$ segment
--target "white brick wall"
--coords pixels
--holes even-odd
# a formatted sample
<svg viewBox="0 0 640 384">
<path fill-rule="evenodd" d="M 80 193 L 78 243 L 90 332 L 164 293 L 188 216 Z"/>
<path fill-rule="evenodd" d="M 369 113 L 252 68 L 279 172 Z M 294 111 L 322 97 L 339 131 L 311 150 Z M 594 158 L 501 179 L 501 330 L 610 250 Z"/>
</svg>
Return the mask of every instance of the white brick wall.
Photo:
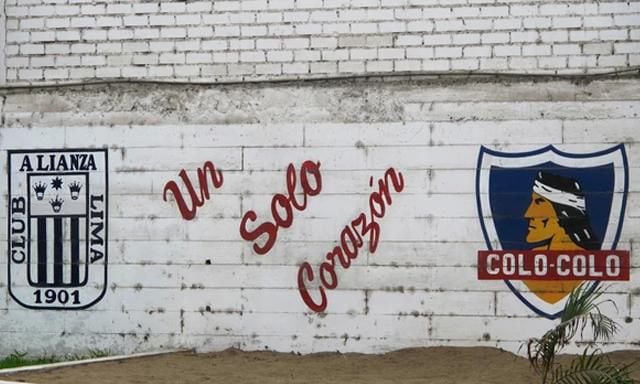
<svg viewBox="0 0 640 384">
<path fill-rule="evenodd" d="M 11 84 L 104 77 L 151 78 L 172 78 L 182 80 L 226 80 L 329 76 L 400 71 L 491 71 L 529 73 L 593 73 L 625 68 L 636 62 L 639 54 L 640 7 L 636 1 L 518 0 L 500 3 L 489 0 L 424 1 L 420 2 L 375 0 L 323 1 L 273 1 L 238 0 L 143 3 L 127 1 L 88 4 L 77 0 L 53 4 L 43 1 L 6 0 L 6 26 L 5 71 L 0 70 Z M 149 54 L 166 52 L 159 60 L 149 59 Z M 103 59 L 85 58 L 97 52 L 103 53 Z M 196 61 L 185 60 L 185 56 L 199 55 Z M 551 59 L 551 55 L 567 55 L 566 59 Z M 562 50 L 571 43 L 572 50 Z"/>
<path fill-rule="evenodd" d="M 228 347 L 308 352 L 330 350 L 376 352 L 412 346 L 453 345 L 495 345 L 516 352 L 526 338 L 539 335 L 553 323 L 536 316 L 500 281 L 477 281 L 475 263 L 477 250 L 486 248 L 477 214 L 475 195 L 475 168 L 480 145 L 513 152 L 540 148 L 551 143 L 566 151 L 589 152 L 625 142 L 630 168 L 627 208 L 619 248 L 632 250 L 632 281 L 613 284 L 606 295 L 618 305 L 618 312 L 605 309 L 622 324 L 622 332 L 607 349 L 636 348 L 640 330 L 640 251 L 634 245 L 640 235 L 640 145 L 637 127 L 640 122 L 640 82 L 634 79 L 574 84 L 570 82 L 434 84 L 420 81 L 255 87 L 168 87 L 140 86 L 10 93 L 3 102 L 0 132 L 0 169 L 6 170 L 7 149 L 103 147 L 109 149 L 110 184 L 108 289 L 103 301 L 83 311 L 39 311 L 22 308 L 7 293 L 6 257 L 0 258 L 0 356 L 18 350 L 34 353 L 77 353 L 89 348 L 108 349 L 113 353 L 179 347 L 218 350 Z M 297 268 L 305 261 L 317 266 L 336 242 L 342 227 L 368 206 L 369 177 L 378 178 L 390 166 L 404 174 L 406 189 L 395 194 L 381 225 L 379 249 L 373 254 L 363 250 L 348 270 L 339 270 L 339 288 L 328 292 L 329 305 L 325 315 L 312 314 L 302 301 L 297 288 Z M 240 218 L 249 210 L 255 210 L 260 222 L 269 216 L 272 195 L 286 191 L 285 170 L 290 162 L 298 169 L 304 159 L 321 162 L 322 193 L 309 198 L 307 210 L 295 213 L 292 227 L 280 229 L 275 247 L 266 255 L 257 255 L 239 235 Z M 211 161 L 224 172 L 224 183 L 198 211 L 194 221 L 183 221 L 174 203 L 162 201 L 163 186 L 185 168 L 192 178 L 205 161 Z M 7 184 L 0 181 L 0 222 L 6 224 Z M 7 252 L 7 225 L 0 225 L 0 255 Z M 339 62 L 349 70 L 360 70 L 361 60 Z M 283 63 L 282 70 L 296 72 L 298 63 Z M 30 76 L 42 76 L 42 70 L 22 69 Z M 154 65 L 161 77 L 168 66 Z M 122 68 L 122 72 L 140 70 L 135 66 Z"/>
</svg>

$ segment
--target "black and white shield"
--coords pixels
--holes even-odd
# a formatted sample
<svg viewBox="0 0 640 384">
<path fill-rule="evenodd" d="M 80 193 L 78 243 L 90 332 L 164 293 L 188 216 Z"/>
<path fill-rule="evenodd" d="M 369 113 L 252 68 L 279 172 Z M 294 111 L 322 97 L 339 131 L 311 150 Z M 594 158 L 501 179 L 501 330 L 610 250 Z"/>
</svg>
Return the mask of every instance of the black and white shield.
<svg viewBox="0 0 640 384">
<path fill-rule="evenodd" d="M 28 308 L 47 309 L 84 309 L 96 303 L 105 295 L 107 281 L 107 238 L 108 176 L 107 151 L 100 149 L 66 149 L 62 150 L 11 150 L 8 154 L 9 211 L 8 216 L 8 278 L 10 295 L 20 304 Z"/>
</svg>

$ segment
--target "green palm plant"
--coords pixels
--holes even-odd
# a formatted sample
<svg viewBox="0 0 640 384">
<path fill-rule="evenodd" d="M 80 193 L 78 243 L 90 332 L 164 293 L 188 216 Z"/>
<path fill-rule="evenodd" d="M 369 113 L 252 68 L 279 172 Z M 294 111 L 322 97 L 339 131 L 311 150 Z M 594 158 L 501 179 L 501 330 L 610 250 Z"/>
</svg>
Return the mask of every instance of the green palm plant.
<svg viewBox="0 0 640 384">
<path fill-rule="evenodd" d="M 591 291 L 585 283 L 572 291 L 566 302 L 559 324 L 539 338 L 531 338 L 527 344 L 527 353 L 529 362 L 534 369 L 542 378 L 542 384 L 623 384 L 635 382 L 630 378 L 631 370 L 631 365 L 613 365 L 597 346 L 598 342 L 610 340 L 619 330 L 619 325 L 612 319 L 601 312 L 600 305 L 607 303 L 616 304 L 609 300 L 601 300 L 604 289 L 600 288 Z M 583 353 L 567 366 L 563 366 L 555 362 L 557 354 L 579 333 L 582 338 L 587 327 L 592 331 L 592 341 L 586 347 Z"/>
</svg>

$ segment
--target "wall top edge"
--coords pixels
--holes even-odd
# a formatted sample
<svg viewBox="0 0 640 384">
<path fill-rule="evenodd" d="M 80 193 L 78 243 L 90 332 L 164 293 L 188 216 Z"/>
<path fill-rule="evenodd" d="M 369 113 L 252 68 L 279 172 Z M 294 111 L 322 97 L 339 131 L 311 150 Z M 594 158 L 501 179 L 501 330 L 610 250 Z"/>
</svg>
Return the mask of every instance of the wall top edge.
<svg viewBox="0 0 640 384">
<path fill-rule="evenodd" d="M 217 80 L 195 79 L 191 80 L 169 79 L 109 78 L 80 81 L 56 81 L 0 83 L 0 93 L 17 90 L 52 88 L 68 88 L 127 85 L 190 86 L 253 86 L 283 84 L 305 84 L 309 83 L 318 84 L 372 82 L 421 82 L 425 84 L 444 85 L 450 85 L 474 83 L 498 83 L 511 82 L 516 83 L 533 81 L 544 82 L 563 80 L 567 81 L 586 82 L 605 79 L 624 79 L 640 77 L 640 66 L 635 66 L 613 71 L 591 71 L 587 73 L 568 73 L 564 74 L 544 73 L 503 73 L 478 71 L 470 72 L 466 71 L 456 72 L 409 72 L 387 73 L 373 73 L 339 76 L 308 76 L 240 78 L 236 78 Z"/>
</svg>

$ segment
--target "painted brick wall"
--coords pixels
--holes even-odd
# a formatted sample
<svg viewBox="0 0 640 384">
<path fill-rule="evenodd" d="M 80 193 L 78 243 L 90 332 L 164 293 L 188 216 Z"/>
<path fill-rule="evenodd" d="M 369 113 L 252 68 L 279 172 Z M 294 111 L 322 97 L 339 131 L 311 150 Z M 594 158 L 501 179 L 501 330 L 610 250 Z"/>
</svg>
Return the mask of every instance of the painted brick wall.
<svg viewBox="0 0 640 384">
<path fill-rule="evenodd" d="M 134 86 L 90 87 L 82 89 L 17 91 L 3 94 L 0 136 L 0 222 L 8 221 L 7 149 L 108 148 L 109 164 L 109 253 L 107 291 L 103 299 L 87 310 L 61 311 L 25 309 L 8 295 L 7 257 L 0 258 L 0 355 L 17 350 L 39 353 L 79 352 L 89 348 L 108 349 L 114 353 L 186 346 L 211 351 L 229 347 L 307 352 L 331 350 L 377 352 L 412 346 L 451 345 L 489 345 L 517 351 L 524 340 L 540 334 L 554 322 L 535 315 L 500 281 L 476 280 L 476 251 L 486 249 L 476 205 L 475 176 L 480 145 L 508 152 L 535 150 L 550 144 L 569 152 L 591 152 L 624 143 L 628 157 L 630 183 L 619 248 L 631 251 L 631 281 L 612 283 L 607 294 L 619 307 L 604 309 L 622 323 L 622 331 L 607 349 L 636 348 L 640 339 L 640 256 L 636 242 L 640 235 L 640 147 L 638 129 L 640 106 L 640 82 L 632 78 L 576 84 L 568 82 L 478 82 L 351 82 L 309 85 L 196 87 Z M 327 292 L 328 305 L 324 314 L 313 313 L 302 301 L 296 280 L 301 263 L 309 262 L 316 272 L 326 254 L 338 243 L 341 229 L 361 212 L 367 212 L 371 192 L 370 177 L 376 182 L 390 166 L 404 175 L 405 189 L 395 193 L 380 223 L 380 243 L 374 254 L 363 247 L 348 269 L 337 267 L 338 288 Z M 306 210 L 294 210 L 292 227 L 280 229 L 274 247 L 265 255 L 258 255 L 238 233 L 242 216 L 254 209 L 260 223 L 271 217 L 270 204 L 274 194 L 287 192 L 286 169 L 291 162 L 298 171 L 305 159 L 321 163 L 322 192 L 308 198 Z M 195 180 L 195 170 L 209 160 L 224 173 L 224 182 L 198 210 L 194 220 L 183 220 L 172 196 L 163 201 L 163 188 L 184 169 Z M 0 254 L 7 254 L 9 225 L 0 225 Z"/>
<path fill-rule="evenodd" d="M 423 71 L 433 72 L 468 71 L 534 73 L 576 73 L 609 71 L 640 65 L 640 3 L 635 1 L 529 0 L 281 0 L 239 0 L 171 2 L 56 0 L 4 0 L 6 19 L 5 71 L 8 83 L 58 82 L 102 78 L 129 78 L 225 81 L 267 78 L 322 77 L 343 75 Z"/>
</svg>

